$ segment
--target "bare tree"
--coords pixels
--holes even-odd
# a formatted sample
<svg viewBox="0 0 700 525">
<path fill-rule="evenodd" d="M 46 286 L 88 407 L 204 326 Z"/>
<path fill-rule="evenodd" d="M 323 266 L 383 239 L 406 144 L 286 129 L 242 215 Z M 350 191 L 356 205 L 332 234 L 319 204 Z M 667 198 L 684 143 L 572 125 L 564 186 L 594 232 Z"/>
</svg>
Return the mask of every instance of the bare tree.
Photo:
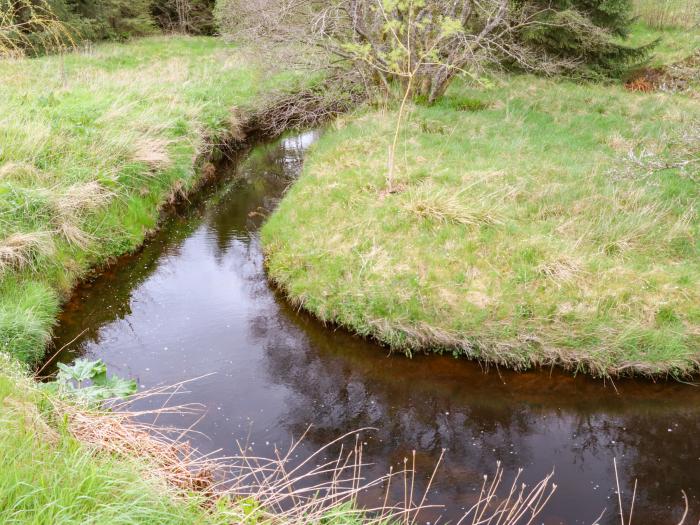
<svg viewBox="0 0 700 525">
<path fill-rule="evenodd" d="M 254 39 L 257 46 L 264 45 L 287 49 L 297 43 L 303 44 L 305 56 L 337 65 L 350 63 L 366 82 L 382 86 L 388 91 L 391 83 L 398 80 L 409 94 L 431 103 L 441 97 L 454 77 L 462 72 L 476 73 L 487 64 L 500 63 L 505 59 L 526 68 L 553 72 L 563 68 L 566 64 L 534 52 L 520 43 L 519 34 L 528 27 L 541 23 L 543 8 L 533 6 L 533 2 L 514 2 L 510 0 L 224 0 L 219 7 L 219 19 L 223 30 L 236 36 Z"/>
<path fill-rule="evenodd" d="M 401 85 L 401 100 L 388 153 L 385 191 L 392 193 L 398 189 L 395 184 L 395 154 L 409 98 L 419 99 L 431 104 L 443 96 L 451 81 L 460 73 L 477 74 L 488 65 L 509 61 L 527 69 L 551 72 L 570 66 L 560 59 L 555 60 L 522 44 L 521 32 L 541 23 L 548 8 L 534 2 L 515 2 L 511 0 L 225 0 L 220 2 L 218 15 L 221 28 L 236 38 L 252 40 L 256 51 L 271 49 L 276 56 L 271 60 L 287 64 L 300 59 L 326 69 L 338 66 L 352 72 L 368 87 L 381 87 L 388 94 L 393 94 L 392 85 Z"/>
</svg>

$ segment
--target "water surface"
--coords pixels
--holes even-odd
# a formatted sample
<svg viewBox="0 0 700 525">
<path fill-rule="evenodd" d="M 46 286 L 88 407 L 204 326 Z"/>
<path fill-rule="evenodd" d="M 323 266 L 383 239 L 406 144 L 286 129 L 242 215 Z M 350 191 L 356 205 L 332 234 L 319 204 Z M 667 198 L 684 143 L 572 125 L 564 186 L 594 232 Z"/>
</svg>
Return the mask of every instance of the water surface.
<svg viewBox="0 0 700 525">
<path fill-rule="evenodd" d="M 249 441 L 257 455 L 271 455 L 274 445 L 285 447 L 312 425 L 302 453 L 317 448 L 347 431 L 374 426 L 377 431 L 366 435 L 366 458 L 375 464 L 367 475 L 381 475 L 416 449 L 419 469 L 427 476 L 443 447 L 448 451 L 431 495 L 431 503 L 446 504 L 443 520 L 456 522 L 471 501 L 484 473 L 491 472 L 499 459 L 511 474 L 523 466 L 527 481 L 537 481 L 554 468 L 558 489 L 541 521 L 548 524 L 590 523 L 607 507 L 604 523 L 617 523 L 613 457 L 619 461 L 623 491 L 630 493 L 635 477 L 640 478 L 635 515 L 644 524 L 669 523 L 682 514 L 681 489 L 686 491 L 696 512 L 700 512 L 700 389 L 685 384 L 624 381 L 612 384 L 550 371 L 516 374 L 445 356 L 390 357 L 386 349 L 321 324 L 291 308 L 266 280 L 257 230 L 300 170 L 304 151 L 316 137 L 309 133 L 256 147 L 243 162 L 230 166 L 223 183 L 187 208 L 173 215 L 140 253 L 126 257 L 77 290 L 62 315 L 55 342 L 57 348 L 68 344 L 59 359 L 68 362 L 79 356 L 104 359 L 111 373 L 135 378 L 145 388 L 207 375 L 188 386 L 190 393 L 178 401 L 204 403 L 208 412 L 196 428 L 209 438 L 196 437 L 196 445 L 206 451 L 236 452 L 235 440 Z"/>
</svg>

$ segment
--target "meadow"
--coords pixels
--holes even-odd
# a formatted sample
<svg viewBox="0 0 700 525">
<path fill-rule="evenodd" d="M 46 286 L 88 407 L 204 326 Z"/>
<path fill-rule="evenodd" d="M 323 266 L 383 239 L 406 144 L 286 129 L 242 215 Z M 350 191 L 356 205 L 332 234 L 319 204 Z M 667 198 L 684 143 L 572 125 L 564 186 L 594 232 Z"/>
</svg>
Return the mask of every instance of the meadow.
<svg viewBox="0 0 700 525">
<path fill-rule="evenodd" d="M 553 364 L 600 376 L 627 374 L 682 377 L 698 371 L 700 359 L 700 195 L 699 178 L 700 118 L 697 77 L 684 77 L 642 92 L 619 83 L 590 83 L 518 74 L 494 73 L 473 80 L 461 79 L 435 106 L 412 105 L 401 128 L 395 181 L 387 182 L 387 152 L 397 118 L 393 104 L 366 105 L 332 123 L 310 154 L 303 176 L 292 187 L 262 231 L 269 274 L 294 303 L 327 322 L 339 324 L 403 352 L 446 352 L 520 369 Z M 224 501 L 220 509 L 197 493 L 181 493 L 151 473 L 153 465 L 145 457 L 103 453 L 81 440 L 57 414 L 51 398 L 30 377 L 31 367 L 43 360 L 60 307 L 78 281 L 120 255 L 136 250 L 156 227 L 165 205 L 187 198 L 210 174 L 222 147 L 240 137 L 243 112 L 257 108 L 272 89 L 302 85 L 303 73 L 281 72 L 271 75 L 252 62 L 250 53 L 215 38 L 161 35 L 123 43 L 83 44 L 77 50 L 31 59 L 0 59 L 0 424 L 0 522 L 11 523 L 216 523 L 246 520 L 246 508 Z M 632 44 L 662 38 L 648 66 L 684 72 L 695 67 L 700 35 L 681 0 L 661 5 L 638 0 Z M 329 523 L 360 522 L 367 516 L 350 508 Z"/>
<path fill-rule="evenodd" d="M 362 110 L 337 122 L 309 155 L 303 176 L 295 183 L 263 231 L 269 274 L 294 302 L 325 321 L 342 325 L 402 352 L 449 352 L 519 369 L 555 365 L 600 376 L 627 374 L 682 376 L 697 370 L 700 357 L 700 201 L 697 152 L 700 145 L 700 109 L 695 78 L 681 90 L 635 91 L 617 84 L 579 83 L 521 75 L 498 75 L 453 86 L 444 99 L 431 107 L 413 105 L 399 137 L 395 181 L 387 181 L 387 153 L 396 123 L 395 112 L 381 107 Z M 684 41 L 638 24 L 634 39 L 662 37 L 654 62 L 669 64 L 698 49 L 698 31 L 686 31 Z"/>
</svg>

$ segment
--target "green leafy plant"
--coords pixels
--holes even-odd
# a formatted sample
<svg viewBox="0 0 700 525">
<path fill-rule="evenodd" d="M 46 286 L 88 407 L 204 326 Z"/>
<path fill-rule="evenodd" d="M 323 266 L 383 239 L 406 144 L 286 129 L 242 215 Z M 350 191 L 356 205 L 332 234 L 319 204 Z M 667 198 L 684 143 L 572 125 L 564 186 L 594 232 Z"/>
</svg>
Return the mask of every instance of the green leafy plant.
<svg viewBox="0 0 700 525">
<path fill-rule="evenodd" d="M 114 398 L 122 398 L 134 394 L 137 390 L 137 383 L 133 380 L 129 380 L 115 376 L 108 377 L 106 365 L 100 360 L 91 361 L 87 359 L 78 358 L 73 365 L 58 364 L 59 371 L 53 386 L 60 391 L 66 391 L 76 395 L 81 398 L 90 402 L 96 402 Z"/>
</svg>

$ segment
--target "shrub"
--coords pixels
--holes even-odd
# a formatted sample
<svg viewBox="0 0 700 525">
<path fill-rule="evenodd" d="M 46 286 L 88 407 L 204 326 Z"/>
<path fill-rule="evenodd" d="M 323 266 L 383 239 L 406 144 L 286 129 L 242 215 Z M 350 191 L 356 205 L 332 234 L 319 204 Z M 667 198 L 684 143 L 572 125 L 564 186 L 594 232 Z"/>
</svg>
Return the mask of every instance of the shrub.
<svg viewBox="0 0 700 525">
<path fill-rule="evenodd" d="M 198 34 L 212 34 L 214 30 L 214 0 L 0 0 L 0 54 L 19 52 L 35 55 L 70 46 L 81 41 L 120 40 L 150 34 L 160 29 Z"/>
</svg>

